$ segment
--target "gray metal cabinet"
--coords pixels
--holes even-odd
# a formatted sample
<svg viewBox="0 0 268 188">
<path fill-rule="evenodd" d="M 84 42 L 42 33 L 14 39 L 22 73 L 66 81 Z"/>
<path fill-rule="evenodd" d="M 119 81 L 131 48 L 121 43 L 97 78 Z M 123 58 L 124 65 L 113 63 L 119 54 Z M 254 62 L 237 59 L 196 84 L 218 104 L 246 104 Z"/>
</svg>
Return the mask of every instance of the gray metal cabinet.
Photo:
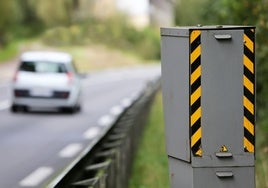
<svg viewBox="0 0 268 188">
<path fill-rule="evenodd" d="M 179 183 L 185 182 L 190 187 L 208 187 L 219 186 L 221 182 L 228 187 L 254 187 L 255 182 L 254 175 L 255 149 L 255 41 L 255 28 L 250 26 L 206 26 L 202 27 L 187 27 L 161 28 L 161 49 L 162 83 L 167 153 L 169 157 L 169 164 L 172 184 L 177 182 L 180 177 L 172 178 L 179 174 L 194 178 L 182 178 Z M 211 173 L 216 169 L 229 168 L 228 172 Z M 228 173 L 233 175 L 227 178 L 219 176 L 229 175 Z M 239 182 L 247 179 L 246 184 Z"/>
</svg>

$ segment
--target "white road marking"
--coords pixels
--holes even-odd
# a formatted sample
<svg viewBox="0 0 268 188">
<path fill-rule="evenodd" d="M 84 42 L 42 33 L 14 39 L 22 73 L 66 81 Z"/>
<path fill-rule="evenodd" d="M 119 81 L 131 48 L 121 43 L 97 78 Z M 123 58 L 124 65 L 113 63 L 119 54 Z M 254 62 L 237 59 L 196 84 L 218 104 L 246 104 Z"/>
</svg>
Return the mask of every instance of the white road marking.
<svg viewBox="0 0 268 188">
<path fill-rule="evenodd" d="M 62 158 L 69 158 L 74 157 L 77 153 L 78 155 L 78 152 L 82 150 L 83 147 L 82 144 L 78 143 L 74 143 L 72 144 L 71 144 L 62 149 L 59 153 L 59 156 Z"/>
<path fill-rule="evenodd" d="M 111 125 L 111 124 L 115 119 L 115 118 L 123 112 L 125 108 L 129 107 L 132 103 L 133 102 L 132 98 L 123 98 L 120 104 L 120 105 L 113 106 L 110 110 L 109 113 L 109 115 L 105 115 L 101 117 L 98 121 L 98 125 L 103 126 L 107 126 Z M 94 135 L 96 133 L 92 132 L 94 133 L 86 133 L 90 135 L 90 139 L 91 137 L 91 135 L 89 134 L 93 134 Z M 137 94 L 135 95 L 133 93 L 132 97 L 134 96 L 137 96 Z M 86 137 L 84 133 L 84 136 L 86 139 L 87 135 Z M 90 130 L 88 131 L 90 132 Z"/>
<path fill-rule="evenodd" d="M 114 119 L 113 120 L 112 116 L 108 115 L 104 115 L 106 116 L 102 116 L 98 121 L 98 124 L 101 126 L 109 126 L 112 122 Z"/>
<path fill-rule="evenodd" d="M 24 179 L 18 184 L 22 187 L 35 187 L 42 183 L 46 178 L 52 174 L 54 170 L 52 169 L 54 168 L 48 167 L 41 167 L 37 169 Z"/>
<path fill-rule="evenodd" d="M 6 110 L 4 109 L 10 108 L 11 104 L 8 100 L 7 100 L 0 102 L 0 110 Z"/>
<path fill-rule="evenodd" d="M 132 103 L 132 100 L 129 98 L 125 98 L 121 101 L 121 105 L 125 108 L 129 107 Z"/>
<path fill-rule="evenodd" d="M 99 134 L 101 130 L 99 127 L 91 127 L 84 133 L 83 137 L 86 139 L 90 139 L 88 140 L 95 138 L 98 134 L 99 136 Z"/>
<path fill-rule="evenodd" d="M 123 108 L 122 107 L 118 105 L 119 106 L 115 106 L 111 108 L 110 112 L 113 116 L 117 116 L 121 114 L 123 112 Z"/>
</svg>

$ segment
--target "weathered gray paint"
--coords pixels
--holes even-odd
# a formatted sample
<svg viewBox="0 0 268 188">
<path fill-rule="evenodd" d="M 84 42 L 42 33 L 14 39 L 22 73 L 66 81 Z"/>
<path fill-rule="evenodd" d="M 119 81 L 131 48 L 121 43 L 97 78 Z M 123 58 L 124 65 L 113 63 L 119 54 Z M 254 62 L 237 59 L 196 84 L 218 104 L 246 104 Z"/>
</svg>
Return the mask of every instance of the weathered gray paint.
<svg viewBox="0 0 268 188">
<path fill-rule="evenodd" d="M 237 167 L 227 168 L 224 167 L 220 168 L 193 168 L 193 187 L 196 188 L 251 188 L 255 187 L 255 172 L 254 167 Z M 220 172 L 224 172 L 233 173 L 232 177 L 219 177 L 215 174 Z"/>
<path fill-rule="evenodd" d="M 165 123 L 167 151 L 169 158 L 170 179 L 172 188 L 182 187 L 189 188 L 227 187 L 234 188 L 251 188 L 255 187 L 254 165 L 255 161 L 254 154 L 244 152 L 243 143 L 244 132 L 243 125 L 243 47 L 244 43 L 243 38 L 244 29 L 247 29 L 251 27 L 232 26 L 216 27 L 211 26 L 205 27 L 161 28 L 161 51 L 162 73 L 162 83 Z M 201 117 L 202 137 L 202 147 L 203 153 L 202 157 L 196 157 L 192 155 L 190 150 L 189 117 L 189 53 L 189 40 L 190 30 L 201 29 L 201 65 L 202 69 L 201 78 L 201 85 L 202 89 L 201 100 L 202 113 Z M 229 153 L 226 157 L 216 154 L 224 144 L 226 145 Z M 231 175 L 232 173 L 232 177 L 224 178 L 219 176 Z"/>
<path fill-rule="evenodd" d="M 255 168 L 246 166 L 240 167 L 212 167 L 194 168 L 190 165 L 183 161 L 179 160 L 169 157 L 169 172 L 170 184 L 172 188 L 251 188 L 255 187 Z M 218 177 L 217 174 L 220 173 L 231 173 L 233 177 Z"/>
<path fill-rule="evenodd" d="M 207 30 L 201 32 L 201 42 L 202 46 L 201 55 L 202 76 L 201 81 L 202 92 L 201 96 L 202 116 L 201 122 L 202 130 L 202 141 L 203 155 L 215 155 L 216 152 L 219 152 L 222 145 L 226 145 L 229 151 L 234 154 L 240 155 L 244 153 L 243 140 L 244 135 L 243 128 L 243 115 L 244 117 L 243 107 L 243 30 L 221 30 L 219 31 Z M 230 34 L 233 38 L 230 40 L 217 40 L 214 35 L 218 34 Z"/>
<path fill-rule="evenodd" d="M 171 188 L 194 188 L 193 185 L 193 169 L 190 164 L 183 161 L 175 159 L 175 158 L 170 157 L 168 158 L 169 164 L 169 172 L 170 184 Z"/>
<path fill-rule="evenodd" d="M 189 48 L 188 44 L 190 39 L 182 37 L 181 38 L 169 37 L 162 37 L 162 41 L 161 45 L 163 56 L 161 61 L 166 63 L 162 65 L 162 85 L 164 106 L 165 118 L 166 130 L 166 145 L 168 155 L 186 161 L 190 161 L 190 155 L 189 130 L 189 63 L 189 56 L 188 54 Z M 181 48 L 182 45 L 185 48 Z"/>
</svg>

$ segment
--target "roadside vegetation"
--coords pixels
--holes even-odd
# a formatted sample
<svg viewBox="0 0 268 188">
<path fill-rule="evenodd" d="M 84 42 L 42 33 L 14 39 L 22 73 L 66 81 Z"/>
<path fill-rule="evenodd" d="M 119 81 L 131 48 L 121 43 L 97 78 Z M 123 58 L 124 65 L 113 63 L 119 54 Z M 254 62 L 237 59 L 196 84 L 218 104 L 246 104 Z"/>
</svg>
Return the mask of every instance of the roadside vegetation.
<svg viewBox="0 0 268 188">
<path fill-rule="evenodd" d="M 91 8 L 89 2 L 86 13 L 81 16 L 79 11 L 84 11 L 77 8 L 77 0 L 58 0 L 57 3 L 51 0 L 44 1 L 38 0 L 27 0 L 23 1 L 17 0 L 1 1 L 0 4 L 0 61 L 8 60 L 15 56 L 25 48 L 29 48 L 29 42 L 33 40 L 38 44 L 38 48 L 71 49 L 70 47 L 77 46 L 86 48 L 101 44 L 110 48 L 119 50 L 132 55 L 137 56 L 141 59 L 146 60 L 158 60 L 160 57 L 159 38 L 159 33 L 158 29 L 149 27 L 141 29 L 137 29 L 130 24 L 126 19 L 124 15 L 119 14 L 119 13 L 105 19 L 96 18 L 94 15 L 90 14 Z"/>
<path fill-rule="evenodd" d="M 129 188 L 166 188 L 170 187 L 169 184 L 169 180 L 168 161 L 165 148 L 164 128 L 163 117 L 162 96 L 160 92 L 155 96 L 155 101 L 152 107 L 150 115 L 148 119 L 148 122 L 143 133 L 143 137 L 140 141 L 140 146 L 137 153 L 134 164 L 133 165 L 132 176 L 129 184 Z"/>
</svg>

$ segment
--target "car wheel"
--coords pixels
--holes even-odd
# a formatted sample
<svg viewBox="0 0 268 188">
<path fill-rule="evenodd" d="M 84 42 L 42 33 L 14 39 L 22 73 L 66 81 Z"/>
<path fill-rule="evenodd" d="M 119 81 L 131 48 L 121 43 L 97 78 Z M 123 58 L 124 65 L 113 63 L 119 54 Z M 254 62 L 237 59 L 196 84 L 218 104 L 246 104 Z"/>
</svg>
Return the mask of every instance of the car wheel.
<svg viewBox="0 0 268 188">
<path fill-rule="evenodd" d="M 20 111 L 23 112 L 28 112 L 28 107 L 26 106 L 17 105 L 13 104 L 10 109 L 10 111 L 15 113 Z"/>
<path fill-rule="evenodd" d="M 76 108 L 74 107 L 65 107 L 60 109 L 62 110 L 61 111 L 64 113 L 73 114 L 76 110 Z"/>
<path fill-rule="evenodd" d="M 79 112 L 81 111 L 81 105 L 77 105 L 79 106 L 76 106 L 76 111 Z"/>
<path fill-rule="evenodd" d="M 18 112 L 18 110 L 19 106 L 17 105 L 15 105 L 13 104 L 10 109 L 10 111 L 14 113 Z"/>
<path fill-rule="evenodd" d="M 28 112 L 29 110 L 27 106 L 22 106 L 21 110 L 22 108 L 22 112 Z"/>
</svg>

